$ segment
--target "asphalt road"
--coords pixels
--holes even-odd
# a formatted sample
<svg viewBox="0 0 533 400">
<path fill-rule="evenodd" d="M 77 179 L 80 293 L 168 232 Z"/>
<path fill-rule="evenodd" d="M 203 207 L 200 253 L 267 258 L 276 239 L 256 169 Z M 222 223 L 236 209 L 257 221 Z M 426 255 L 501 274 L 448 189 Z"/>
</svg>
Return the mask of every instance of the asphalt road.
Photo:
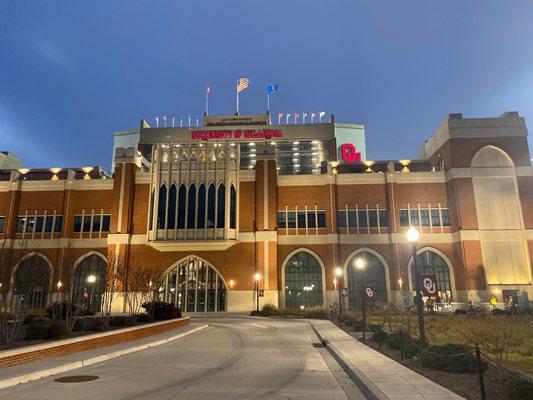
<svg viewBox="0 0 533 400">
<path fill-rule="evenodd" d="M 312 346 L 318 340 L 306 322 L 236 318 L 202 319 L 200 320 L 209 324 L 208 329 L 158 347 L 123 356 L 88 367 L 21 385 L 3 391 L 2 398 L 31 400 L 36 399 L 90 399 L 94 400 L 123 399 L 133 400 L 142 399 L 285 399 L 289 400 L 329 399 L 365 399 L 362 395 L 325 349 Z M 80 383 L 54 383 L 55 378 L 68 375 L 99 375 L 99 380 Z"/>
</svg>

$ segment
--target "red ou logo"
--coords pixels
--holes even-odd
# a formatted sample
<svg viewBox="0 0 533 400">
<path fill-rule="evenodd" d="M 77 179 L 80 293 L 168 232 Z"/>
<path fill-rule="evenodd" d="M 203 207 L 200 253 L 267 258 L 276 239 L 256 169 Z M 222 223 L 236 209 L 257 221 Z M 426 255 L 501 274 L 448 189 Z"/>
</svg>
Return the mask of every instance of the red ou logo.
<svg viewBox="0 0 533 400">
<path fill-rule="evenodd" d="M 361 153 L 357 152 L 356 148 L 353 144 L 349 143 L 346 143 L 341 145 L 341 154 L 342 158 L 344 161 L 349 163 L 354 162 L 361 162 Z"/>
</svg>

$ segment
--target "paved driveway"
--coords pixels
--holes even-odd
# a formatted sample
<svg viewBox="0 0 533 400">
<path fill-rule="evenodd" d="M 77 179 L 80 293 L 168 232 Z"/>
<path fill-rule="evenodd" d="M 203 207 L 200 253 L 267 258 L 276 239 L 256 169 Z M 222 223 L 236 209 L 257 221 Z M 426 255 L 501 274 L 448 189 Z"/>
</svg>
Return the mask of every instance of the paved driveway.
<svg viewBox="0 0 533 400">
<path fill-rule="evenodd" d="M 289 399 L 360 399 L 364 398 L 329 355 L 325 349 L 312 347 L 317 338 L 306 322 L 240 318 L 201 319 L 211 327 L 203 331 L 167 344 L 114 359 L 72 372 L 63 375 L 97 375 L 101 379 L 82 383 L 57 383 L 53 381 L 57 376 L 42 379 L 2 391 L 2 399 L 67 399 L 71 400 L 82 399 L 104 400 L 113 399 Z"/>
</svg>

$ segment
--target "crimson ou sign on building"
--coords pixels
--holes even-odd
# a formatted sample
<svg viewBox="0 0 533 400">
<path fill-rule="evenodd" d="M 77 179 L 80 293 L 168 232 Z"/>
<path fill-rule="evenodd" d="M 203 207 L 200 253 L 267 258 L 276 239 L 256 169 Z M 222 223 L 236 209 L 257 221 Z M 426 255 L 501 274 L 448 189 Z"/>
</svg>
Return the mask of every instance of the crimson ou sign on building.
<svg viewBox="0 0 533 400">
<path fill-rule="evenodd" d="M 340 150 L 342 160 L 346 163 L 362 162 L 362 157 L 361 152 L 358 152 L 357 149 L 353 144 L 349 143 L 345 143 L 341 145 Z"/>
</svg>

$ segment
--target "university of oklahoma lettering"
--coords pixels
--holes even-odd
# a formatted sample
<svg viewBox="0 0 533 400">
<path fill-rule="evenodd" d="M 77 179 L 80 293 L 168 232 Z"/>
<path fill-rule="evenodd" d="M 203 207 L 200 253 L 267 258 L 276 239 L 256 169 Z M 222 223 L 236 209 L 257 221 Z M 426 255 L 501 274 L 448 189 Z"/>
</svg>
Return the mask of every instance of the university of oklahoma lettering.
<svg viewBox="0 0 533 400">
<path fill-rule="evenodd" d="M 250 130 L 200 130 L 191 132 L 191 139 L 196 140 L 212 140 L 235 139 L 260 139 L 283 138 L 283 134 L 281 130 L 277 129 L 254 129 Z"/>
</svg>

